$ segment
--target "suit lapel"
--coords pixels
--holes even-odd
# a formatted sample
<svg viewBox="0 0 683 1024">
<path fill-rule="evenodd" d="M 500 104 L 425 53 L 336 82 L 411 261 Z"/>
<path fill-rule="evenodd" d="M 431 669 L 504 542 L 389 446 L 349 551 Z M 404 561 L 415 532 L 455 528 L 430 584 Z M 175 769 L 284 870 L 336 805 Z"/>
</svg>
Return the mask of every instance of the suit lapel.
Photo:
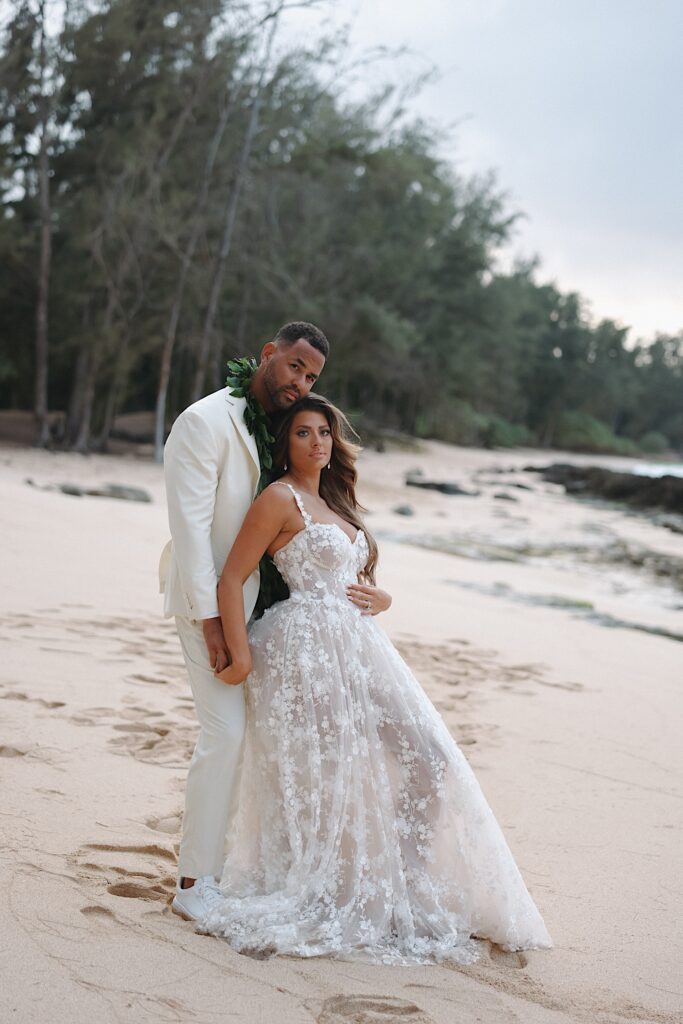
<svg viewBox="0 0 683 1024">
<path fill-rule="evenodd" d="M 248 431 L 244 418 L 244 411 L 246 404 L 245 400 L 227 396 L 226 401 L 230 416 L 253 462 L 257 475 L 257 480 L 260 473 L 260 464 L 258 455 L 258 451 L 254 437 Z"/>
</svg>

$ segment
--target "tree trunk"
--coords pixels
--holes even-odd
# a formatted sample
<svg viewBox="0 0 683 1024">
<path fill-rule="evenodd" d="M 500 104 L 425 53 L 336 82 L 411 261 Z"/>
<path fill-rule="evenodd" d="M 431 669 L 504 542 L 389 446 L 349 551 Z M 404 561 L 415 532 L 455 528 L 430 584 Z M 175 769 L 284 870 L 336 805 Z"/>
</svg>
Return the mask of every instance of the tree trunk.
<svg viewBox="0 0 683 1024">
<path fill-rule="evenodd" d="M 78 353 L 69 401 L 64 436 L 64 446 L 69 447 L 73 444 L 77 435 L 82 412 L 85 383 L 88 370 L 89 346 L 84 342 L 81 346 Z"/>
<path fill-rule="evenodd" d="M 98 436 L 92 446 L 94 450 L 101 452 L 107 452 L 108 443 L 113 424 L 124 394 L 130 367 L 128 357 L 128 350 L 130 339 L 130 332 L 127 331 L 118 348 L 113 377 L 106 401 L 102 425 Z"/>
<path fill-rule="evenodd" d="M 277 14 L 273 20 L 268 32 L 264 56 L 256 86 L 253 102 L 235 177 L 225 210 L 224 223 L 221 246 L 216 260 L 197 358 L 197 362 L 192 389 L 192 401 L 198 400 L 202 394 L 207 369 L 211 338 L 214 328 L 227 261 L 231 247 L 242 188 L 246 178 L 253 140 L 258 127 L 259 114 L 262 102 L 265 79 L 278 22 Z"/>
<path fill-rule="evenodd" d="M 49 102 L 45 93 L 46 85 L 45 5 L 42 1 L 39 5 L 40 27 L 40 141 L 38 161 L 40 227 L 40 253 L 36 313 L 34 403 L 34 411 L 36 423 L 36 444 L 43 448 L 51 441 L 48 416 L 48 310 L 51 255 L 51 217 L 49 175 Z"/>
<path fill-rule="evenodd" d="M 91 423 L 96 383 L 101 361 L 101 350 L 98 346 L 91 349 L 87 366 L 82 393 L 81 411 L 77 434 L 73 444 L 73 451 L 84 453 L 88 451 L 90 442 Z"/>
<path fill-rule="evenodd" d="M 161 463 L 163 456 L 167 397 L 173 354 L 182 307 L 187 278 L 203 228 L 201 216 L 206 206 L 213 171 L 221 142 L 232 111 L 235 105 L 236 96 L 232 102 L 226 103 L 221 113 L 208 153 L 194 215 L 191 232 L 182 259 L 175 294 L 161 356 L 155 415 L 154 452 L 155 461 Z"/>
<path fill-rule="evenodd" d="M 236 354 L 241 354 L 244 350 L 249 309 L 251 300 L 251 277 L 247 277 L 244 289 L 242 293 L 235 335 Z"/>
<path fill-rule="evenodd" d="M 96 337 L 90 345 L 88 362 L 83 387 L 81 412 L 77 435 L 73 446 L 74 450 L 83 453 L 89 451 L 93 410 L 97 380 L 103 359 L 104 342 Z M 110 337 L 113 321 L 114 311 L 117 301 L 116 289 L 110 284 L 108 302 L 105 310 L 101 332 L 102 337 L 106 339 Z"/>
<path fill-rule="evenodd" d="M 128 238 L 125 250 L 113 274 L 109 272 L 103 259 L 96 249 L 93 253 L 94 258 L 100 263 L 108 280 L 108 300 L 102 326 L 91 344 L 87 369 L 82 390 L 81 415 L 73 447 L 75 451 L 85 452 L 90 449 L 93 410 L 98 375 L 106 356 L 117 309 L 127 325 L 142 301 L 143 290 L 141 285 L 138 295 L 136 308 L 126 310 L 123 306 L 124 289 L 132 268 L 140 263 L 137 250 L 144 247 L 146 236 L 150 234 L 148 223 L 141 218 L 137 224 L 132 238 Z M 197 93 L 193 93 L 182 108 L 164 148 L 151 172 L 143 196 L 142 207 L 151 204 L 155 193 L 160 187 L 165 169 L 180 139 L 184 127 L 196 102 Z M 110 393 L 105 414 L 105 429 L 108 414 L 113 417 L 111 401 L 118 402 L 118 395 Z M 108 430 L 103 430 L 98 439 L 99 444 L 108 437 Z"/>
</svg>

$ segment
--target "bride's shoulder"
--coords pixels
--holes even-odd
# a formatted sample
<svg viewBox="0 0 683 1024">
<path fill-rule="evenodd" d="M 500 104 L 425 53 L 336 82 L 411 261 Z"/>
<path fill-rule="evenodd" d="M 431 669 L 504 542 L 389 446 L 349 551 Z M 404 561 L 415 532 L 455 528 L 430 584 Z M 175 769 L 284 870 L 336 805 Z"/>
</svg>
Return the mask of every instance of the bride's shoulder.
<svg viewBox="0 0 683 1024">
<path fill-rule="evenodd" d="M 252 504 L 247 517 L 250 525 L 254 527 L 258 524 L 265 529 L 271 530 L 283 527 L 292 516 L 292 501 L 291 492 L 285 487 L 271 484 L 258 495 Z"/>
<path fill-rule="evenodd" d="M 282 509 L 288 509 L 292 503 L 292 492 L 286 484 L 280 481 L 275 481 L 266 487 L 256 499 L 254 503 L 259 503 L 263 508 Z"/>
</svg>

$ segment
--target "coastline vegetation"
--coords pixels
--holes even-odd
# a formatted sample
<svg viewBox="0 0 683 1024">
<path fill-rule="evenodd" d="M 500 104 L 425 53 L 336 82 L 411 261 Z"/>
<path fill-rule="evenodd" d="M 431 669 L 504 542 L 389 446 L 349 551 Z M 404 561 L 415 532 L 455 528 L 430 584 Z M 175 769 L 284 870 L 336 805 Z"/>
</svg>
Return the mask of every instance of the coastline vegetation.
<svg viewBox="0 0 683 1024">
<path fill-rule="evenodd" d="M 355 102 L 344 83 L 351 72 L 344 38 L 305 39 L 288 46 L 278 44 L 280 6 L 210 0 L 141 4 L 134 0 L 103 0 L 65 5 L 61 20 L 40 0 L 10 3 L 0 55 L 0 409 L 34 409 L 37 443 L 81 451 L 106 450 L 118 414 L 154 410 L 157 457 L 172 420 L 184 406 L 223 384 L 227 359 L 253 353 L 288 319 L 309 319 L 323 326 L 334 346 L 323 389 L 362 423 L 462 444 L 496 447 L 527 445 L 621 454 L 683 452 L 683 334 L 641 340 L 613 320 L 593 321 L 586 299 L 543 281 L 536 261 L 501 269 L 500 249 L 512 238 L 517 217 L 492 176 L 466 178 L 439 159 L 439 129 L 406 117 L 403 94 L 389 88 Z"/>
</svg>

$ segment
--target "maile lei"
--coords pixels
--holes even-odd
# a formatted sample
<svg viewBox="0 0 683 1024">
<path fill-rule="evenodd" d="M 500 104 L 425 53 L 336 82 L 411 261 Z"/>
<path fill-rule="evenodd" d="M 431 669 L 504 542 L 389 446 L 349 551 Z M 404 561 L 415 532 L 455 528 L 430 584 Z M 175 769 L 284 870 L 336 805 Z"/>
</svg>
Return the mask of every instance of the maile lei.
<svg viewBox="0 0 683 1024">
<path fill-rule="evenodd" d="M 244 357 L 228 361 L 227 366 L 230 373 L 226 381 L 230 395 L 246 399 L 244 418 L 248 431 L 255 439 L 261 472 L 258 488 L 259 494 L 270 481 L 270 471 L 272 467 L 272 446 L 275 440 L 270 432 L 270 423 L 266 412 L 251 391 L 251 383 L 257 368 L 256 359 L 249 357 Z"/>
<path fill-rule="evenodd" d="M 272 467 L 272 447 L 274 439 L 270 431 L 270 423 L 266 412 L 251 392 L 251 383 L 258 366 L 254 358 L 246 357 L 228 361 L 227 366 L 230 374 L 227 378 L 226 384 L 232 396 L 246 399 L 244 418 L 249 433 L 254 437 L 261 471 L 258 486 L 259 494 L 270 482 L 270 471 Z M 270 557 L 265 554 L 260 563 L 260 586 L 254 614 L 254 618 L 260 618 L 264 611 L 278 601 L 289 597 L 289 590 Z"/>
</svg>

